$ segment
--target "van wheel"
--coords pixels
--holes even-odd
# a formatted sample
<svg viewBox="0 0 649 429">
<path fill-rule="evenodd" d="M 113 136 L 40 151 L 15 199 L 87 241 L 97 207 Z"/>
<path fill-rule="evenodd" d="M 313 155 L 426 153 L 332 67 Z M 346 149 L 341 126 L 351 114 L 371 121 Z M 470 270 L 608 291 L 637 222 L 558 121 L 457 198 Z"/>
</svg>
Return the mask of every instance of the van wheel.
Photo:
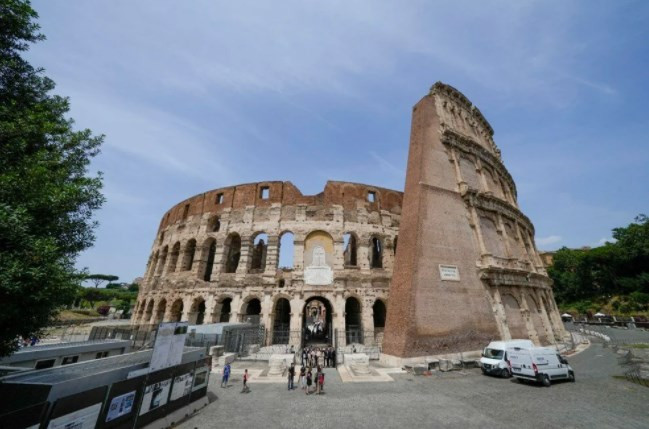
<svg viewBox="0 0 649 429">
<path fill-rule="evenodd" d="M 502 369 L 500 375 L 504 378 L 509 378 L 511 375 L 508 370 L 509 369 L 506 368 Z"/>
<path fill-rule="evenodd" d="M 575 382 L 575 376 L 574 372 L 570 371 L 568 375 L 568 381 L 573 382 Z"/>
<path fill-rule="evenodd" d="M 542 380 L 541 381 L 543 386 L 548 387 L 550 387 L 551 383 L 549 376 L 546 374 L 542 376 Z"/>
</svg>

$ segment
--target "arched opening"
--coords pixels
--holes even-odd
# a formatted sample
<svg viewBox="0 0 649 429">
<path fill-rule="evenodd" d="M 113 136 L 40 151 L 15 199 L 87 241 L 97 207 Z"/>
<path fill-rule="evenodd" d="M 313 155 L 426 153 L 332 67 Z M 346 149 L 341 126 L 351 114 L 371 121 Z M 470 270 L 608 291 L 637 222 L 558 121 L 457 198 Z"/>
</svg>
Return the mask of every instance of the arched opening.
<svg viewBox="0 0 649 429">
<path fill-rule="evenodd" d="M 254 298 L 247 301 L 244 305 L 243 318 L 243 322 L 254 324 L 260 324 L 261 304 L 260 299 Z"/>
<path fill-rule="evenodd" d="M 509 294 L 504 294 L 501 299 L 504 307 L 507 320 L 507 324 L 512 339 L 528 339 L 529 335 L 521 311 L 520 306 L 515 297 Z"/>
<path fill-rule="evenodd" d="M 293 269 L 294 265 L 294 234 L 291 232 L 284 232 L 280 238 L 279 247 L 278 268 L 283 269 Z"/>
<path fill-rule="evenodd" d="M 291 314 L 290 302 L 285 298 L 281 298 L 276 301 L 273 316 L 274 316 L 273 327 L 273 336 L 272 338 L 273 344 L 289 344 L 290 324 L 290 312 Z"/>
<path fill-rule="evenodd" d="M 163 299 L 158 303 L 155 316 L 154 321 L 152 322 L 156 324 L 162 322 L 166 311 L 167 303 L 165 299 Z"/>
<path fill-rule="evenodd" d="M 378 329 L 382 329 L 385 327 L 386 313 L 386 306 L 382 300 L 377 299 L 373 306 L 373 318 L 375 331 Z"/>
<path fill-rule="evenodd" d="M 208 232 L 217 232 L 220 230 L 221 222 L 220 224 L 220 219 L 218 216 L 214 216 L 209 220 L 207 230 L 208 228 Z"/>
<path fill-rule="evenodd" d="M 395 236 L 394 241 L 393 251 L 395 256 L 396 256 L 398 240 L 398 236 Z"/>
<path fill-rule="evenodd" d="M 344 265 L 347 266 L 353 267 L 357 266 L 357 239 L 355 235 L 356 234 L 348 233 L 343 234 L 344 254 Z"/>
<path fill-rule="evenodd" d="M 221 323 L 228 323 L 230 320 L 231 312 L 231 308 L 232 298 L 225 298 L 220 302 L 221 306 L 219 321 Z"/>
<path fill-rule="evenodd" d="M 530 314 L 533 326 L 537 333 L 539 340 L 540 345 L 545 346 L 549 344 L 547 330 L 545 324 L 543 320 L 541 309 L 536 300 L 529 292 L 526 296 L 526 300 Z"/>
<path fill-rule="evenodd" d="M 303 345 L 331 345 L 333 336 L 332 325 L 332 309 L 331 305 L 327 299 L 320 297 L 312 297 L 306 301 L 303 311 Z"/>
<path fill-rule="evenodd" d="M 376 237 L 371 238 L 371 268 L 375 269 L 379 269 L 383 267 L 382 261 L 383 257 L 383 248 L 381 240 Z"/>
<path fill-rule="evenodd" d="M 195 256 L 196 244 L 196 239 L 192 239 L 187 242 L 185 246 L 185 250 L 183 255 L 182 270 L 187 271 L 192 269 Z"/>
<path fill-rule="evenodd" d="M 238 267 L 239 262 L 241 254 L 241 237 L 235 233 L 230 235 L 226 241 L 225 250 L 226 257 L 225 264 L 225 273 L 235 273 Z"/>
<path fill-rule="evenodd" d="M 175 272 L 177 267 L 177 263 L 180 252 L 180 242 L 176 242 L 173 247 L 171 252 L 169 265 L 168 272 L 171 273 Z"/>
<path fill-rule="evenodd" d="M 261 272 L 265 271 L 268 242 L 268 235 L 265 233 L 260 233 L 255 236 L 253 241 L 253 245 L 250 268 L 251 272 Z"/>
<path fill-rule="evenodd" d="M 152 254 L 149 268 L 148 275 L 150 277 L 155 275 L 158 261 L 159 253 L 157 250 L 154 254 Z"/>
<path fill-rule="evenodd" d="M 170 315 L 170 321 L 173 322 L 180 322 L 183 314 L 184 306 L 183 302 L 181 299 L 177 299 L 172 305 Z"/>
<path fill-rule="evenodd" d="M 204 323 L 205 313 L 206 308 L 204 299 L 201 297 L 197 297 L 194 301 L 190 310 L 190 318 L 189 323 L 191 324 L 200 325 Z"/>
<path fill-rule="evenodd" d="M 204 268 L 203 279 L 205 281 L 211 281 L 211 279 L 213 268 L 216 249 L 216 240 L 212 239 L 208 239 L 205 247 L 203 248 L 207 250 L 207 255 L 206 264 Z"/>
<path fill-rule="evenodd" d="M 361 315 L 361 306 L 359 301 L 355 297 L 351 297 L 346 300 L 345 307 L 345 323 L 346 341 L 348 345 L 354 343 L 363 343 Z"/>
<path fill-rule="evenodd" d="M 167 257 L 168 253 L 168 246 L 165 246 L 162 250 L 160 257 L 159 262 L 157 269 L 157 273 L 155 274 L 159 275 L 162 274 L 163 271 L 166 264 Z"/>
<path fill-rule="evenodd" d="M 148 323 L 150 322 L 153 315 L 154 305 L 154 301 L 150 300 L 147 305 L 144 313 L 144 317 L 142 321 L 142 323 Z"/>
</svg>

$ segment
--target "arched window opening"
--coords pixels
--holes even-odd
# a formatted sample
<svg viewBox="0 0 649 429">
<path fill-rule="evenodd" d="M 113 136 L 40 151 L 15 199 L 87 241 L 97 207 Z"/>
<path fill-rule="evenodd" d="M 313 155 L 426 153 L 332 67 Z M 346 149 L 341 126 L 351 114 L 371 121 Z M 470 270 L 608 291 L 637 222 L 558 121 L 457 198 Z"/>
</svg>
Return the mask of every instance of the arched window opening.
<svg viewBox="0 0 649 429">
<path fill-rule="evenodd" d="M 158 266 L 159 253 L 160 252 L 156 251 L 153 257 L 150 272 L 150 276 L 155 276 L 156 274 L 156 270 Z"/>
<path fill-rule="evenodd" d="M 195 325 L 200 325 L 204 323 L 205 313 L 206 306 L 203 298 L 197 298 L 193 303 L 191 311 L 191 318 L 195 320 L 190 320 L 190 323 L 197 324 Z"/>
<path fill-rule="evenodd" d="M 163 299 L 157 304 L 157 309 L 153 323 L 157 323 L 162 322 L 166 311 L 167 303 L 165 299 Z"/>
<path fill-rule="evenodd" d="M 358 343 L 363 343 L 361 317 L 361 307 L 359 301 L 355 298 L 351 297 L 346 300 L 345 307 L 345 327 L 347 344 Z"/>
<path fill-rule="evenodd" d="M 232 234 L 228 239 L 226 244 L 227 250 L 227 256 L 225 264 L 225 273 L 235 273 L 238 267 L 239 262 L 241 254 L 241 237 L 237 234 Z"/>
<path fill-rule="evenodd" d="M 278 282 L 278 287 L 281 288 L 285 287 L 285 281 L 284 279 L 280 279 Z"/>
<path fill-rule="evenodd" d="M 162 274 L 163 271 L 166 264 L 167 257 L 168 251 L 168 246 L 165 246 L 162 251 L 160 258 L 159 264 L 157 269 L 157 273 L 158 275 Z"/>
<path fill-rule="evenodd" d="M 222 323 L 226 323 L 230 321 L 231 311 L 231 307 L 232 299 L 230 298 L 224 298 L 221 304 L 221 313 L 219 318 L 219 322 Z"/>
<path fill-rule="evenodd" d="M 194 262 L 196 246 L 196 240 L 192 239 L 187 242 L 185 248 L 185 252 L 184 252 L 182 268 L 185 271 L 191 270 Z"/>
<path fill-rule="evenodd" d="M 245 316 L 243 321 L 249 323 L 255 324 L 259 324 L 260 320 L 261 307 L 261 303 L 259 299 L 254 298 L 247 302 L 246 307 L 244 312 Z"/>
<path fill-rule="evenodd" d="M 386 311 L 386 307 L 383 301 L 379 300 L 376 300 L 373 306 L 373 314 L 374 326 L 375 330 L 378 328 L 385 328 Z"/>
<path fill-rule="evenodd" d="M 208 224 L 208 231 L 211 232 L 217 232 L 219 231 L 221 226 L 220 219 L 218 216 L 213 216 L 210 220 Z"/>
<path fill-rule="evenodd" d="M 204 280 L 209 282 L 211 279 L 213 268 L 216 249 L 216 240 L 211 240 L 209 244 L 205 270 L 203 277 Z"/>
<path fill-rule="evenodd" d="M 344 253 L 344 262 L 345 266 L 357 266 L 357 240 L 355 235 L 351 233 L 346 233 L 343 235 Z"/>
<path fill-rule="evenodd" d="M 253 241 L 253 247 L 251 263 L 251 271 L 261 271 L 265 270 L 268 242 L 268 235 L 264 233 L 259 233 Z"/>
<path fill-rule="evenodd" d="M 291 311 L 290 307 L 290 303 L 286 298 L 281 298 L 276 302 L 275 307 L 273 329 L 273 344 L 288 344 L 289 340 L 290 324 L 290 315 Z"/>
<path fill-rule="evenodd" d="M 382 244 L 379 238 L 373 237 L 371 241 L 371 268 L 383 268 L 382 261 Z"/>
<path fill-rule="evenodd" d="M 153 315 L 154 305 L 154 300 L 149 300 L 148 304 L 144 313 L 144 320 L 141 321 L 144 323 L 148 323 L 151 319 Z"/>
<path fill-rule="evenodd" d="M 170 321 L 173 322 L 180 322 L 183 314 L 184 306 L 183 302 L 180 298 L 173 303 L 171 310 L 171 316 Z"/>
<path fill-rule="evenodd" d="M 280 240 L 279 249 L 278 268 L 283 269 L 292 269 L 294 266 L 294 234 L 291 232 L 286 232 L 281 235 Z"/>
<path fill-rule="evenodd" d="M 394 255 L 396 255 L 397 249 L 398 240 L 398 236 L 395 236 L 394 240 L 394 244 L 393 249 Z"/>
<path fill-rule="evenodd" d="M 171 273 L 175 272 L 176 270 L 177 263 L 180 252 L 180 242 L 176 242 L 173 247 L 171 252 L 169 265 L 168 272 Z"/>
</svg>

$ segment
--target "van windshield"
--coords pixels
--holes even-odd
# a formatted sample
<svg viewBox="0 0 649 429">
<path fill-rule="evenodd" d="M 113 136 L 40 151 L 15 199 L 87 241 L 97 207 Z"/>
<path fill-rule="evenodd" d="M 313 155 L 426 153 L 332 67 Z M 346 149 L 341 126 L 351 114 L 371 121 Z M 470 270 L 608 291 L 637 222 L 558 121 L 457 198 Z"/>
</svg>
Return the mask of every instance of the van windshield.
<svg viewBox="0 0 649 429">
<path fill-rule="evenodd" d="M 503 350 L 493 349 L 487 348 L 485 351 L 485 356 L 486 358 L 495 359 L 499 360 L 503 358 L 504 352 Z"/>
</svg>

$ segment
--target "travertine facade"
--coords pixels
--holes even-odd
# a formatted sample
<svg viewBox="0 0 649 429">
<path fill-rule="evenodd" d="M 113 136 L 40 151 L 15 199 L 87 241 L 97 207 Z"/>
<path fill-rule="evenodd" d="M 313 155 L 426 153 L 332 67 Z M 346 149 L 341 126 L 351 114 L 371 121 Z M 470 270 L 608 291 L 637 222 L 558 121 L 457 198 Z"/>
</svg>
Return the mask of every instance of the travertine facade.
<svg viewBox="0 0 649 429">
<path fill-rule="evenodd" d="M 135 312 L 134 323 L 187 320 L 193 323 L 257 320 L 269 331 L 268 342 L 290 342 L 297 345 L 310 336 L 303 333 L 309 315 L 313 321 L 322 313 L 325 332 L 314 340 L 331 344 L 335 331 L 355 331 L 353 340 L 360 338 L 366 343 L 380 340 L 385 322 L 385 314 L 401 210 L 402 192 L 372 186 L 342 182 L 328 182 L 323 192 L 314 196 L 304 196 L 291 182 L 261 182 L 213 190 L 193 197 L 175 206 L 164 215 L 155 239 Z M 291 253 L 281 259 L 293 268 L 279 267 L 281 251 Z M 307 308 L 315 314 L 306 314 Z"/>
<path fill-rule="evenodd" d="M 267 342 L 298 345 L 308 341 L 342 344 L 351 342 L 380 343 L 385 329 L 384 353 L 398 357 L 412 357 L 478 349 L 493 339 L 529 338 L 540 344 L 554 343 L 566 336 L 546 272 L 534 242 L 534 226 L 518 208 L 515 183 L 502 162 L 491 128 L 478 109 L 456 89 L 438 82 L 414 108 L 405 193 L 367 185 L 329 181 L 321 194 L 305 197 L 291 182 L 262 182 L 212 190 L 179 203 L 163 216 L 153 247 L 134 313 L 135 324 L 187 319 L 191 323 L 253 320 L 267 329 Z M 290 268 L 280 267 L 280 261 L 289 261 Z"/>
<path fill-rule="evenodd" d="M 477 108 L 462 93 L 447 85 L 438 82 L 414 108 L 400 232 L 400 244 L 390 289 L 390 299 L 383 351 L 387 355 L 405 358 L 481 349 L 490 339 L 530 338 L 541 345 L 562 340 L 565 333 L 552 293 L 551 284 L 534 242 L 534 226 L 518 207 L 515 183 L 505 167 L 493 139 L 493 130 Z"/>
</svg>

